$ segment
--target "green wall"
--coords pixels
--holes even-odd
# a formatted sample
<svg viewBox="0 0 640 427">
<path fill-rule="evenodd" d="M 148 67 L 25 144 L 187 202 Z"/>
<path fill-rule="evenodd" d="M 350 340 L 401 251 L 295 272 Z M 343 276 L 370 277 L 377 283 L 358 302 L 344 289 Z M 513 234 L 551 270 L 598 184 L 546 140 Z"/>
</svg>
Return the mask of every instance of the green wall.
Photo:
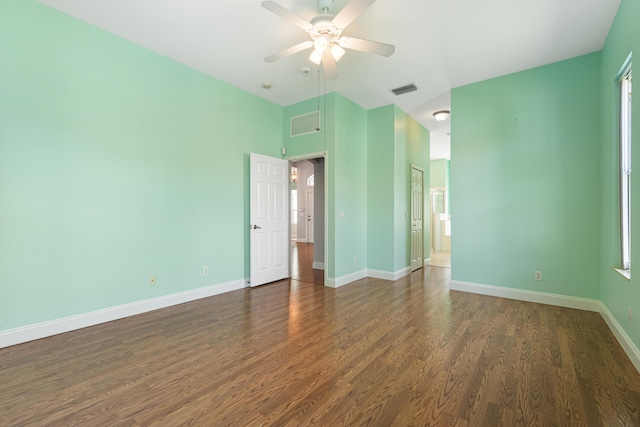
<svg viewBox="0 0 640 427">
<path fill-rule="evenodd" d="M 439 159 L 435 160 L 430 160 L 430 166 L 431 188 L 437 188 L 448 189 L 449 185 L 449 171 L 450 161 L 446 159 Z"/>
<path fill-rule="evenodd" d="M 323 95 L 318 98 L 313 98 L 294 104 L 284 107 L 282 126 L 284 146 L 286 149 L 286 156 L 301 156 L 315 153 L 319 153 L 334 148 L 335 140 L 335 93 L 330 93 L 325 96 Z M 320 108 L 320 131 L 303 135 L 292 137 L 290 135 L 290 118 L 319 110 Z"/>
<path fill-rule="evenodd" d="M 327 193 L 328 204 L 327 231 L 327 249 L 328 257 L 326 261 L 327 275 L 330 279 L 338 278 L 367 268 L 367 141 L 367 111 L 336 92 L 285 107 L 283 120 L 284 144 L 288 156 L 299 156 L 326 151 L 327 155 L 326 169 L 328 182 Z M 291 138 L 289 129 L 291 117 L 317 110 L 319 105 L 321 112 L 321 132 Z M 344 218 L 340 218 L 340 212 L 344 212 Z"/>
<path fill-rule="evenodd" d="M 333 215 L 335 222 L 335 277 L 337 278 L 366 269 L 367 265 L 367 115 L 366 110 L 344 97 L 336 94 L 335 99 L 335 139 L 334 162 L 335 168 L 332 175 L 334 180 L 333 187 L 335 197 L 333 201 Z M 344 217 L 340 217 L 343 211 Z"/>
<path fill-rule="evenodd" d="M 452 232 L 452 280 L 589 298 L 599 298 L 600 208 L 600 92 L 600 52 L 454 89 L 452 93 L 451 190 Z M 543 271 L 543 282 L 534 281 L 534 270 Z"/>
<path fill-rule="evenodd" d="M 36 2 L 11 0 L 0 3 L 0 264 L 0 331 L 204 287 L 243 280 L 249 276 L 249 240 L 248 153 L 253 152 L 279 157 L 282 145 L 290 156 L 327 151 L 329 278 L 341 278 L 371 270 L 369 248 L 381 241 L 390 249 L 384 265 L 374 267 L 391 272 L 408 265 L 408 235 L 404 214 L 408 209 L 409 163 L 420 164 L 428 175 L 428 131 L 395 106 L 383 107 L 389 116 L 382 134 L 389 136 L 381 168 L 392 172 L 371 182 L 367 181 L 379 169 L 368 162 L 370 125 L 367 111 L 335 92 L 321 98 L 323 131 L 294 139 L 288 136 L 288 117 L 317 109 L 317 98 L 282 108 Z M 382 219 L 392 234 L 390 241 L 368 226 L 369 197 L 385 209 Z M 157 286 L 148 286 L 149 275 L 157 275 Z M 387 192 L 379 199 L 378 184 L 384 184 Z M 204 266 L 209 267 L 209 276 L 201 275 Z"/>
<path fill-rule="evenodd" d="M 242 280 L 248 276 L 248 152 L 277 156 L 282 143 L 282 108 L 33 1 L 5 0 L 0 5 L 0 324 L 2 330 L 229 281 Z M 157 274 L 157 286 L 148 287 L 148 276 Z M 209 266 L 209 276 L 202 276 L 202 267 Z"/>
<path fill-rule="evenodd" d="M 423 184 L 423 213 L 428 212 L 428 197 L 430 185 L 430 147 L 429 132 L 411 117 L 396 106 L 394 106 L 394 127 L 395 131 L 394 152 L 394 225 L 395 234 L 394 241 L 394 272 L 411 266 L 410 234 L 411 224 L 409 216 L 411 204 L 411 164 L 415 165 L 423 169 L 424 173 Z M 428 217 L 426 215 L 423 223 L 424 249 L 424 258 L 428 258 L 430 245 L 430 234 Z"/>
<path fill-rule="evenodd" d="M 410 221 L 407 216 L 410 211 L 410 193 L 411 163 L 424 169 L 424 194 L 428 196 L 429 180 L 429 131 L 395 105 L 389 105 L 368 111 L 368 186 L 367 190 L 368 252 L 368 268 L 388 272 L 394 272 L 410 266 Z M 423 230 L 425 241 L 425 258 L 427 258 L 430 239 L 428 216 L 426 218 Z M 428 212 L 428 197 L 425 196 L 424 212 Z"/>
<path fill-rule="evenodd" d="M 368 141 L 367 164 L 368 185 L 367 190 L 368 267 L 373 270 L 395 272 L 394 241 L 394 215 L 395 205 L 393 201 L 395 188 L 394 168 L 395 128 L 394 122 L 395 110 L 393 104 L 368 111 Z"/>
<path fill-rule="evenodd" d="M 429 133 L 425 128 L 394 105 L 385 106 L 367 111 L 341 95 L 331 93 L 319 99 L 311 99 L 285 108 L 283 126 L 287 155 L 298 156 L 327 150 L 329 174 L 328 207 L 328 278 L 336 279 L 368 270 L 374 270 L 393 273 L 410 265 L 409 221 L 406 217 L 410 204 L 410 164 L 416 164 L 425 170 L 425 188 L 429 187 Z M 314 111 L 319 104 L 327 124 L 320 132 L 293 138 L 288 138 L 290 117 Z M 428 220 L 425 224 L 425 251 L 429 248 L 430 235 Z"/>
<path fill-rule="evenodd" d="M 635 313 L 640 313 L 640 274 L 633 269 L 631 281 L 627 280 L 612 269 L 620 266 L 618 200 L 617 99 L 617 85 L 615 80 L 629 54 L 633 51 L 636 57 L 640 51 L 640 33 L 637 26 L 640 21 L 640 2 L 628 0 L 622 0 L 620 7 L 602 52 L 601 91 L 601 127 L 600 144 L 601 172 L 600 176 L 602 193 L 600 206 L 601 220 L 600 225 L 601 245 L 600 268 L 600 298 L 636 345 L 640 347 L 640 328 L 636 319 L 631 323 L 627 319 L 628 307 L 632 307 Z M 640 252 L 640 210 L 637 202 L 640 198 L 640 177 L 636 172 L 632 177 L 632 252 L 632 265 L 636 264 L 635 260 Z M 632 162 L 636 165 L 640 164 L 640 111 L 637 100 L 634 100 L 632 123 Z M 637 74 L 638 61 L 634 65 Z"/>
</svg>

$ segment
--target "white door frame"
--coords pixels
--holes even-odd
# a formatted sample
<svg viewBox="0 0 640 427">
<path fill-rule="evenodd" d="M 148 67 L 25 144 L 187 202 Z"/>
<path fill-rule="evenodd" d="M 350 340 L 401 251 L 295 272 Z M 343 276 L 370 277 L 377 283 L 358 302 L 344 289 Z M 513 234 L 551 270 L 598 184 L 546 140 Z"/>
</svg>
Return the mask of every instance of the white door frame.
<svg viewBox="0 0 640 427">
<path fill-rule="evenodd" d="M 425 201 L 424 193 L 425 189 L 424 184 L 424 168 L 414 164 L 410 164 L 410 180 L 411 184 L 410 189 L 410 202 L 411 218 L 409 230 L 409 237 L 411 244 L 411 260 L 410 269 L 412 272 L 424 267 L 425 253 L 424 235 L 425 231 L 425 214 L 424 199 Z M 413 224 L 414 208 L 413 185 L 413 170 L 419 171 L 422 176 L 422 182 L 420 186 L 421 190 L 421 199 L 420 203 L 421 217 L 420 224 L 421 222 L 421 238 L 420 244 L 421 248 L 420 261 L 419 265 L 414 265 L 415 253 L 413 242 Z"/>
<path fill-rule="evenodd" d="M 319 158 L 324 158 L 324 220 L 325 221 L 324 228 L 324 286 L 327 286 L 328 280 L 329 263 L 328 254 L 329 243 L 328 238 L 328 226 L 327 222 L 329 217 L 328 214 L 328 195 L 329 191 L 328 182 L 328 169 L 329 157 L 328 150 L 306 154 L 290 156 L 285 157 L 290 163 L 305 160 L 309 160 Z M 291 262 L 289 258 L 289 267 L 291 270 Z M 291 259 L 291 251 L 289 251 L 289 256 Z"/>
</svg>

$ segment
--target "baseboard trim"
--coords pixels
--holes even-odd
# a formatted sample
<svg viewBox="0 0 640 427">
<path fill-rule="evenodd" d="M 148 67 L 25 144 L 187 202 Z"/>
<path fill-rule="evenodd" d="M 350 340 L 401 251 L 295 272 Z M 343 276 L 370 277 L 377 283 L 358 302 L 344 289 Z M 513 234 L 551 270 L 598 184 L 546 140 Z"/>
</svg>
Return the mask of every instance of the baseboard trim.
<svg viewBox="0 0 640 427">
<path fill-rule="evenodd" d="M 404 268 L 393 272 L 378 270 L 367 269 L 367 277 L 375 278 L 384 280 L 395 281 L 411 273 L 410 267 L 406 267 Z"/>
<path fill-rule="evenodd" d="M 640 351 L 609 310 L 605 304 L 601 302 L 601 309 L 600 313 L 614 335 L 638 372 L 640 372 Z"/>
<path fill-rule="evenodd" d="M 325 286 L 333 288 L 337 288 L 367 277 L 367 270 L 361 270 L 356 272 L 336 278 L 327 278 L 326 283 L 325 281 Z"/>
<path fill-rule="evenodd" d="M 245 279 L 233 281 L 182 292 L 130 303 L 90 312 L 2 331 L 0 331 L 0 348 L 7 347 L 91 326 L 172 306 L 244 288 L 245 284 Z"/>
<path fill-rule="evenodd" d="M 298 243 L 307 243 L 307 239 L 305 238 L 297 238 L 296 241 Z"/>
<path fill-rule="evenodd" d="M 324 262 L 317 262 L 315 260 L 312 264 L 312 268 L 315 269 L 324 270 L 325 268 L 324 266 Z"/>
<path fill-rule="evenodd" d="M 597 312 L 601 312 L 602 303 L 598 300 L 576 297 L 548 293 L 510 288 L 451 280 L 449 286 L 450 290 L 460 291 L 505 298 L 551 305 Z"/>
</svg>

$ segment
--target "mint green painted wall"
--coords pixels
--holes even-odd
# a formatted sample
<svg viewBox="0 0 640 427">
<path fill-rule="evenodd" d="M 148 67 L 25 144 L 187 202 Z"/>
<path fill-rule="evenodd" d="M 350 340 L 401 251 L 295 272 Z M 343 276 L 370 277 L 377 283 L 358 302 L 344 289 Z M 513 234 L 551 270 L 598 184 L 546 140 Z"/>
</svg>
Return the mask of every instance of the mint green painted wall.
<svg viewBox="0 0 640 427">
<path fill-rule="evenodd" d="M 327 186 L 328 212 L 327 222 L 328 234 L 327 250 L 328 258 L 325 266 L 329 278 L 338 278 L 367 268 L 367 115 L 366 110 L 339 94 L 331 93 L 320 98 L 321 115 L 324 127 L 320 132 L 293 138 L 289 137 L 290 117 L 318 110 L 318 99 L 314 98 L 286 107 L 284 113 L 283 124 L 285 136 L 284 141 L 288 156 L 297 156 L 326 151 L 328 156 L 327 167 L 328 188 Z M 338 218 L 342 210 L 345 214 L 343 219 Z M 359 260 L 354 263 L 354 255 Z"/>
<path fill-rule="evenodd" d="M 611 268 L 620 266 L 618 206 L 618 200 L 617 99 L 617 85 L 615 80 L 623 64 L 630 53 L 634 51 L 635 59 L 634 67 L 637 75 L 640 47 L 640 33 L 637 26 L 640 21 L 640 5 L 637 1 L 623 0 L 622 1 L 602 52 L 601 85 L 601 142 L 600 146 L 602 195 L 601 200 L 601 219 L 600 298 L 636 345 L 640 347 L 640 328 L 637 321 L 630 323 L 627 318 L 628 307 L 632 306 L 636 314 L 640 308 L 640 274 L 633 268 L 631 281 L 626 280 Z M 632 179 L 632 265 L 637 265 L 637 256 L 640 252 L 640 211 L 637 202 L 640 198 L 640 176 L 635 172 Z M 632 161 L 634 165 L 640 164 L 640 114 L 639 104 L 635 98 L 632 116 Z"/>
<path fill-rule="evenodd" d="M 341 95 L 335 94 L 335 151 L 334 163 L 335 195 L 333 216 L 335 221 L 335 278 L 367 269 L 367 111 Z M 344 212 L 344 218 L 339 218 L 340 212 Z M 357 256 L 357 262 L 353 261 Z"/>
<path fill-rule="evenodd" d="M 389 105 L 367 111 L 367 126 L 368 145 L 367 154 L 367 227 L 368 269 L 393 272 L 395 267 L 394 252 L 394 186 L 395 182 L 394 173 L 395 109 L 393 105 Z"/>
<path fill-rule="evenodd" d="M 411 204 L 411 164 L 416 165 L 424 170 L 424 201 L 423 212 L 428 212 L 428 190 L 430 186 L 430 157 L 429 134 L 428 130 L 399 108 L 394 105 L 394 268 L 395 272 L 411 265 L 411 256 L 410 243 L 411 225 L 409 216 Z M 423 224 L 424 246 L 424 258 L 428 258 L 428 252 L 430 245 L 430 236 L 429 221 L 425 220 Z"/>
<path fill-rule="evenodd" d="M 600 53 L 595 53 L 557 63 L 454 89 L 452 95 L 451 207 L 452 215 L 452 279 L 461 281 L 589 298 L 599 298 L 600 209 L 599 109 Z M 535 270 L 543 271 L 544 281 L 533 281 Z"/>
<path fill-rule="evenodd" d="M 430 169 L 431 188 L 441 188 L 445 189 L 448 187 L 449 173 L 449 160 L 445 159 L 438 159 L 436 160 L 430 160 Z"/>
<path fill-rule="evenodd" d="M 294 104 L 284 107 L 283 124 L 284 145 L 287 156 L 298 156 L 321 152 L 333 147 L 335 138 L 334 108 L 335 100 L 335 93 L 330 93 L 326 95 L 326 101 L 324 94 L 319 98 L 313 98 Z M 290 136 L 290 118 L 319 110 L 320 109 L 321 119 L 321 129 L 319 132 L 293 137 Z"/>
<path fill-rule="evenodd" d="M 248 152 L 277 156 L 282 142 L 282 108 L 109 34 L 34 1 L 6 0 L 0 4 L 0 331 L 11 328 L 248 277 Z M 148 287 L 148 275 L 157 274 L 157 286 Z M 210 276 L 202 276 L 202 266 L 209 266 Z"/>
<path fill-rule="evenodd" d="M 300 155 L 327 150 L 331 169 L 328 195 L 329 201 L 328 210 L 329 216 L 328 277 L 338 278 L 367 269 L 394 272 L 410 265 L 409 236 L 409 222 L 405 215 L 410 209 L 410 164 L 416 164 L 425 170 L 425 188 L 429 188 L 429 134 L 427 130 L 401 110 L 392 105 L 367 111 L 341 95 L 333 93 L 327 95 L 327 112 L 325 116 L 330 125 L 326 126 L 327 138 L 321 133 L 292 138 L 284 138 L 288 155 Z M 287 136 L 290 117 L 316 110 L 319 101 L 312 99 L 285 108 L 284 121 L 284 131 Z M 425 248 L 429 247 L 430 236 L 428 220 L 425 224 Z M 344 212 L 344 218 L 340 218 L 340 212 Z M 425 197 L 425 212 L 428 203 Z M 320 105 L 326 105 L 322 99 Z"/>
<path fill-rule="evenodd" d="M 336 135 L 335 126 L 335 105 L 336 93 L 330 93 L 319 98 L 314 98 L 284 107 L 283 122 L 284 145 L 288 156 L 302 156 L 322 152 L 327 152 L 327 157 L 325 161 L 325 170 L 327 182 L 327 200 L 327 216 L 325 220 L 327 229 L 326 235 L 327 239 L 326 243 L 327 258 L 325 262 L 326 275 L 330 278 L 335 278 L 335 229 L 336 225 L 335 210 L 335 158 L 334 160 Z M 321 132 L 290 138 L 290 118 L 318 110 L 319 105 L 321 113 Z"/>
</svg>

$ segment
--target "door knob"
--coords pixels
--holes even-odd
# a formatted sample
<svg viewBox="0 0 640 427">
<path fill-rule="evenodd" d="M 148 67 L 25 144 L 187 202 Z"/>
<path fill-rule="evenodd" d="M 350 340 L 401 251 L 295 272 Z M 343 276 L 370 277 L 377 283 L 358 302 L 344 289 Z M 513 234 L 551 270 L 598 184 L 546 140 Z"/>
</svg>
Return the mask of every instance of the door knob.
<svg viewBox="0 0 640 427">
<path fill-rule="evenodd" d="M 256 225 L 250 225 L 249 228 L 252 229 L 261 229 L 261 227 Z"/>
</svg>

